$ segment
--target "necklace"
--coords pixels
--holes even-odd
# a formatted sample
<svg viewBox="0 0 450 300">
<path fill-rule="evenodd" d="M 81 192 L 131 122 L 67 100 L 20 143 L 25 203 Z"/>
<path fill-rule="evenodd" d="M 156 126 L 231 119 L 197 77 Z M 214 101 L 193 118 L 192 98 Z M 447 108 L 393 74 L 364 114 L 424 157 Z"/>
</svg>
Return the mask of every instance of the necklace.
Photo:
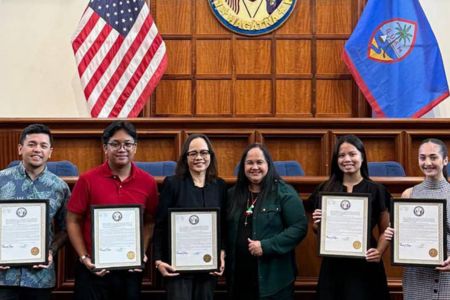
<svg viewBox="0 0 450 300">
<path fill-rule="evenodd" d="M 255 206 L 255 204 L 258 198 L 258 194 L 257 193 L 255 194 L 251 192 L 247 200 L 247 207 L 244 213 L 245 217 L 244 226 L 247 226 L 248 222 L 248 217 L 252 215 L 253 215 L 253 211 Z"/>
</svg>

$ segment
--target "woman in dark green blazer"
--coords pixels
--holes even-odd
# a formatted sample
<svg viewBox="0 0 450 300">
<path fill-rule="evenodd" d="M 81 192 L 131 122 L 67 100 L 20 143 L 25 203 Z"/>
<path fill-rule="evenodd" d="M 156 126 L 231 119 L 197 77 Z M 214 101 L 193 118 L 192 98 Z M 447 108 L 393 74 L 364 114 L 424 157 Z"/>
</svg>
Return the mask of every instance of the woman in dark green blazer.
<svg viewBox="0 0 450 300">
<path fill-rule="evenodd" d="M 227 281 L 229 285 L 231 299 L 275 299 L 280 300 L 293 298 L 293 286 L 296 274 L 295 248 L 307 233 L 307 220 L 301 199 L 296 191 L 289 185 L 282 180 L 275 170 L 272 159 L 267 149 L 262 144 L 252 144 L 244 152 L 240 162 L 237 183 L 228 192 L 227 227 L 228 231 L 227 252 Z"/>
</svg>

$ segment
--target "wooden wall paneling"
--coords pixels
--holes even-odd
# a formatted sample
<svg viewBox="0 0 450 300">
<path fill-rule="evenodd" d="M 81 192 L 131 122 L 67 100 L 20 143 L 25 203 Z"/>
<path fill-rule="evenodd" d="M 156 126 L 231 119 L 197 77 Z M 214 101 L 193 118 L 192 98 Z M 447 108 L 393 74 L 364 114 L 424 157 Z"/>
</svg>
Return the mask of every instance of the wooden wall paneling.
<svg viewBox="0 0 450 300">
<path fill-rule="evenodd" d="M 303 39 L 299 40 L 285 39 L 277 39 L 276 42 L 276 75 L 283 75 L 287 74 L 292 75 L 311 75 L 311 41 Z"/>
<path fill-rule="evenodd" d="M 214 39 L 216 40 L 210 39 L 204 40 L 196 39 L 196 74 L 201 75 L 210 75 L 214 74 L 227 75 L 231 75 L 232 71 L 232 60 L 231 49 L 232 43 L 230 39 L 226 39 L 222 40 Z"/>
<path fill-rule="evenodd" d="M 232 92 L 233 88 L 232 77 L 232 41 L 229 39 L 220 40 L 214 39 L 205 39 L 207 40 L 196 39 L 196 69 L 195 112 L 195 116 L 231 116 L 232 112 Z"/>
<path fill-rule="evenodd" d="M 231 80 L 226 79 L 222 80 L 196 80 L 196 109 L 195 114 L 198 116 L 230 116 L 232 113 L 232 90 L 233 84 Z"/>
<path fill-rule="evenodd" d="M 305 175 L 311 176 L 324 175 L 326 171 L 328 159 L 323 154 L 328 145 L 327 132 L 323 130 L 291 130 L 287 131 L 267 130 L 258 130 L 262 137 L 262 141 L 268 148 L 271 153 L 274 160 L 297 160 L 302 166 L 305 172 Z"/>
<path fill-rule="evenodd" d="M 335 118 L 352 117 L 352 80 L 329 80 L 321 79 L 316 81 L 316 117 L 333 117 Z"/>
<path fill-rule="evenodd" d="M 192 41 L 187 39 L 172 39 L 166 38 L 164 40 L 166 44 L 167 53 L 168 61 L 168 66 L 165 74 L 166 76 L 175 75 L 191 75 L 192 57 Z"/>
<path fill-rule="evenodd" d="M 294 10 L 291 15 L 282 27 L 275 31 L 275 36 L 282 35 L 288 35 L 307 34 L 311 34 L 311 6 L 312 8 L 311 1 L 313 0 L 300 0 L 302 1 L 297 1 L 296 6 Z"/>
<path fill-rule="evenodd" d="M 396 161 L 404 165 L 405 162 L 403 158 L 403 136 L 401 130 L 385 130 L 381 131 L 377 130 L 370 131 L 366 130 L 354 129 L 356 130 L 336 130 L 332 131 L 332 141 L 331 146 L 334 147 L 338 137 L 349 134 L 353 134 L 360 138 L 364 144 L 368 161 Z"/>
<path fill-rule="evenodd" d="M 296 285 L 302 286 L 301 290 L 315 290 L 317 281 L 319 274 L 321 262 L 321 257 L 318 256 L 319 251 L 318 248 L 318 244 L 317 235 L 313 231 L 312 211 L 308 209 L 306 213 L 308 218 L 308 231 L 306 236 L 302 242 L 297 246 L 295 251 L 296 255 L 296 261 L 298 272 L 296 279 Z"/>
<path fill-rule="evenodd" d="M 349 74 L 341 59 L 341 49 L 356 23 L 364 5 L 365 0 L 312 0 L 298 1 L 293 12 L 284 25 L 274 32 L 260 37 L 245 37 L 235 34 L 223 27 L 213 14 L 207 1 L 184 0 L 150 1 L 155 20 L 167 44 L 169 63 L 168 69 L 152 98 L 150 103 L 145 106 L 142 116 L 147 117 L 195 116 L 204 117 L 220 116 L 234 118 L 242 116 L 281 117 L 334 117 L 338 118 L 370 116 L 370 108 Z M 248 113 L 241 100 L 234 97 L 241 95 L 243 82 L 237 83 L 235 80 L 264 80 L 261 84 L 269 93 L 261 102 L 264 107 L 258 106 L 254 113 Z M 212 79 L 229 80 L 233 81 L 228 84 L 229 92 L 224 100 L 215 100 L 211 106 L 205 106 L 205 93 L 212 82 L 198 82 Z M 287 80 L 312 80 L 308 87 L 304 81 L 288 82 Z M 299 87 L 303 94 L 299 100 L 295 92 Z M 272 81 L 269 87 L 264 81 L 269 79 Z M 230 110 L 227 103 L 231 97 Z M 253 107 L 254 103 L 250 101 L 249 107 Z M 222 88 L 224 84 L 215 82 Z M 304 101 L 307 96 L 310 100 Z"/>
<path fill-rule="evenodd" d="M 215 151 L 218 164 L 219 175 L 222 177 L 227 177 L 234 176 L 234 170 L 238 163 L 245 148 L 250 144 L 255 142 L 255 132 L 252 130 L 235 130 L 231 131 L 227 130 L 207 130 L 195 131 L 186 131 L 187 135 L 200 132 L 207 135 L 211 141 Z"/>
<path fill-rule="evenodd" d="M 197 2 L 194 0 L 152 0 L 156 5 L 156 13 L 155 20 L 157 20 L 157 25 L 160 32 L 164 34 L 183 34 L 187 35 L 192 34 L 192 26 L 194 9 L 195 7 L 193 2 Z"/>
<path fill-rule="evenodd" d="M 241 116 L 253 116 L 257 115 L 266 116 L 271 116 L 273 112 L 272 101 L 272 84 L 271 80 L 253 79 L 255 80 L 237 80 L 235 83 L 235 93 L 234 97 L 235 101 L 235 114 Z"/>
<path fill-rule="evenodd" d="M 155 161 L 166 161 L 168 160 L 177 161 L 179 154 L 179 145 L 181 137 L 181 131 L 162 131 L 142 130 L 138 130 L 138 146 L 134 161 L 146 161 L 150 162 Z"/>
<path fill-rule="evenodd" d="M 18 149 L 19 139 L 22 129 L 17 129 L 15 130 L 0 130 L 0 165 L 1 169 L 6 168 L 11 161 L 20 159 L 18 153 Z"/>
<path fill-rule="evenodd" d="M 155 114 L 161 116 L 192 116 L 192 84 L 191 80 L 164 80 L 159 83 L 158 89 L 157 87 L 156 92 L 156 104 Z"/>
<path fill-rule="evenodd" d="M 346 40 L 326 40 L 317 40 L 317 71 L 318 75 L 334 75 L 349 74 L 348 70 L 341 58 Z"/>
<path fill-rule="evenodd" d="M 315 0 L 317 15 L 317 21 L 316 25 L 318 34 L 347 34 L 351 33 L 352 27 L 352 7 L 355 3 L 355 0 Z"/>
<path fill-rule="evenodd" d="M 194 0 L 195 4 L 195 16 L 196 14 L 195 23 L 195 33 L 203 35 L 222 35 L 231 36 L 231 32 L 221 25 L 220 23 L 213 14 L 209 5 L 208 1 L 202 1 Z"/>
<path fill-rule="evenodd" d="M 104 153 L 101 138 L 102 131 L 95 131 L 83 132 L 52 130 L 52 132 L 54 139 L 54 150 L 51 159 L 52 161 L 65 160 L 69 160 L 77 166 L 80 174 L 81 174 L 94 167 L 104 162 Z"/>
<path fill-rule="evenodd" d="M 309 79 L 302 79 L 298 80 L 292 79 L 288 79 L 284 80 L 278 79 L 276 83 L 276 117 L 313 117 L 311 100 L 312 94 L 312 81 Z"/>
<path fill-rule="evenodd" d="M 75 266 L 77 262 L 78 256 L 73 248 L 68 240 L 65 245 L 58 251 L 57 260 L 56 264 L 57 268 L 56 290 L 61 291 L 73 291 L 74 287 L 74 282 Z"/>
<path fill-rule="evenodd" d="M 240 38 L 235 40 L 233 47 L 234 60 L 236 69 L 236 75 L 249 74 L 271 74 L 271 60 L 272 55 L 271 50 L 271 43 L 272 41 L 266 38 L 264 39 L 242 39 Z"/>
</svg>

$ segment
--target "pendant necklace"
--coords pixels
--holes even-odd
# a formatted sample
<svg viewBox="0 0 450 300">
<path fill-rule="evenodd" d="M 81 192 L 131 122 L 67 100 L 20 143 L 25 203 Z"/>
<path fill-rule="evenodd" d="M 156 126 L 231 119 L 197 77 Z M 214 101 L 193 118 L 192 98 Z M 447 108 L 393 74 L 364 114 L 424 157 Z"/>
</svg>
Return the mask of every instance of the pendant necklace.
<svg viewBox="0 0 450 300">
<path fill-rule="evenodd" d="M 244 226 L 247 226 L 248 222 L 248 217 L 253 215 L 253 211 L 255 206 L 255 204 L 258 198 L 258 194 L 255 194 L 251 192 L 247 200 L 247 208 L 245 212 L 244 213 L 245 217 Z"/>
</svg>

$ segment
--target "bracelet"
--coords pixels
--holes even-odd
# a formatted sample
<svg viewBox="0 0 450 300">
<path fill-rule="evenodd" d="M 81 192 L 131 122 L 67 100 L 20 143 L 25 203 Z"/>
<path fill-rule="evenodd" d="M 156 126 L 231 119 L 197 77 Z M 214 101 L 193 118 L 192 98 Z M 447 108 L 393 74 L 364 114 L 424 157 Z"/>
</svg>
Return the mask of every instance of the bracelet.
<svg viewBox="0 0 450 300">
<path fill-rule="evenodd" d="M 91 256 L 88 255 L 83 255 L 79 257 L 79 261 L 82 263 L 84 263 L 84 260 L 89 257 Z"/>
</svg>

